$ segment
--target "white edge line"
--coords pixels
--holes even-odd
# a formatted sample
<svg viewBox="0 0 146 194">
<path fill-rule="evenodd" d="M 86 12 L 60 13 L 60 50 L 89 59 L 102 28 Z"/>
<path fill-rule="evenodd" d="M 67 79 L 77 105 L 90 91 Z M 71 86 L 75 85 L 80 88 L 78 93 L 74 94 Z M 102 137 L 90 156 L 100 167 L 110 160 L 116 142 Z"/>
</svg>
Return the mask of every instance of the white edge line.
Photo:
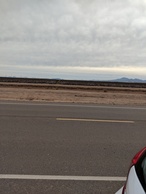
<svg viewBox="0 0 146 194">
<path fill-rule="evenodd" d="M 54 104 L 52 101 L 52 103 L 46 102 L 41 102 L 43 103 L 38 102 L 34 102 L 26 101 L 22 102 L 20 101 L 14 102 L 2 101 L 1 99 L 0 105 L 29 105 L 34 106 L 32 105 L 37 106 L 53 106 L 68 107 L 77 107 L 92 108 L 108 108 L 112 109 L 110 108 L 115 109 L 126 109 L 130 110 L 130 109 L 134 110 L 132 109 L 139 110 L 146 110 L 146 107 L 142 107 L 134 106 L 136 107 L 128 106 L 120 106 L 116 105 L 118 106 L 114 105 L 113 106 L 107 105 L 100 105 L 92 104 L 94 105 L 85 104 L 81 105 L 83 104 L 75 104 L 59 103 L 59 102 Z"/>
<path fill-rule="evenodd" d="M 118 182 L 122 181 L 126 181 L 126 177 L 117 177 L 95 176 L 63 176 L 57 175 L 59 176 L 53 175 L 23 175 L 7 174 L 0 174 L 0 179 L 16 179 L 33 180 L 62 180 L 79 181 L 114 181 Z"/>
</svg>

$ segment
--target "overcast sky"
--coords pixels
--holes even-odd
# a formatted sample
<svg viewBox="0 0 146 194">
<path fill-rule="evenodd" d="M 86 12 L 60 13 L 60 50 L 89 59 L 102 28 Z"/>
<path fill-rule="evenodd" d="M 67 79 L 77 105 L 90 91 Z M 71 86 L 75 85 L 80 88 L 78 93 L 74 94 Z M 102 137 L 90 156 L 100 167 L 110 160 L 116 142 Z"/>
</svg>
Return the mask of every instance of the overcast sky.
<svg viewBox="0 0 146 194">
<path fill-rule="evenodd" d="M 35 77 L 57 78 L 68 79 L 105 80 L 122 77 L 137 78 L 146 79 L 146 0 L 0 0 L 0 76 Z"/>
</svg>

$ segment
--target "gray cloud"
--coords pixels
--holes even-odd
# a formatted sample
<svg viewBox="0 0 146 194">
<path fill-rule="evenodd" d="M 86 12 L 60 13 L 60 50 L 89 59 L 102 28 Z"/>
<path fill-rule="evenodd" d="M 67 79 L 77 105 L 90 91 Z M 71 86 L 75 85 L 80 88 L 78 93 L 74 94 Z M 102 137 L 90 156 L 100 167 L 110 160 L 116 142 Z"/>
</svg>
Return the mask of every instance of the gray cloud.
<svg viewBox="0 0 146 194">
<path fill-rule="evenodd" d="M 100 68 L 109 68 L 118 67 L 120 72 L 125 67 L 125 74 L 127 68 L 138 67 L 145 68 L 146 54 L 146 1 L 144 0 L 125 0 L 121 1 L 113 0 L 60 0 L 6 0 L 0 0 L 0 67 L 3 73 L 2 75 L 8 71 L 8 67 L 15 72 L 19 71 L 23 75 L 24 71 L 21 70 L 23 69 L 34 72 L 38 75 L 37 66 L 42 67 L 42 73 L 43 71 L 43 67 L 54 67 L 54 73 L 59 66 L 63 73 L 67 73 L 64 68 L 67 67 L 73 70 L 73 67 L 92 68 L 97 68 L 97 73 Z M 7 68 L 3 68 L 5 64 Z M 81 68 L 79 72 L 83 72 Z"/>
</svg>

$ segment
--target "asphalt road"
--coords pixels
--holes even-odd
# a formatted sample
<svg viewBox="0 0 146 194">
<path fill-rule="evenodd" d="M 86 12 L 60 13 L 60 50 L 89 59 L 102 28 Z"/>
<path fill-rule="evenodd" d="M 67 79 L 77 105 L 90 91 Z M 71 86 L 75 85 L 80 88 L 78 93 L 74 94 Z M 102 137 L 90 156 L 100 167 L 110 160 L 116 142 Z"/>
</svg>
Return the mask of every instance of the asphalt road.
<svg viewBox="0 0 146 194">
<path fill-rule="evenodd" d="M 1 102 L 0 105 L 0 193 L 5 194 L 96 194 L 113 194 L 125 183 L 119 179 L 126 176 L 129 164 L 132 157 L 137 151 L 146 145 L 146 107 L 126 107 L 106 106 L 67 104 L 13 103 Z M 97 180 L 93 180 L 94 176 Z"/>
</svg>

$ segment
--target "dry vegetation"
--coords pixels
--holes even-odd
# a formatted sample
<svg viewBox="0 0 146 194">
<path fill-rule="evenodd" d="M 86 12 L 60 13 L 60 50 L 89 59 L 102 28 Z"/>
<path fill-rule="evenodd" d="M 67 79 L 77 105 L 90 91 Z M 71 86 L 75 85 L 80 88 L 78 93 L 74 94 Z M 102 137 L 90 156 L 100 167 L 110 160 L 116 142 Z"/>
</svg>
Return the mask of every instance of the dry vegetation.
<svg viewBox="0 0 146 194">
<path fill-rule="evenodd" d="M 94 85 L 89 84 L 89 85 L 82 84 L 76 85 L 55 84 L 37 83 L 30 83 L 4 82 L 0 82 L 0 100 L 8 100 L 29 101 L 33 101 L 56 102 L 60 102 L 83 103 L 94 103 L 98 104 L 117 105 L 146 105 L 146 89 L 145 87 L 113 86 L 101 86 L 100 82 L 100 86 Z"/>
</svg>

